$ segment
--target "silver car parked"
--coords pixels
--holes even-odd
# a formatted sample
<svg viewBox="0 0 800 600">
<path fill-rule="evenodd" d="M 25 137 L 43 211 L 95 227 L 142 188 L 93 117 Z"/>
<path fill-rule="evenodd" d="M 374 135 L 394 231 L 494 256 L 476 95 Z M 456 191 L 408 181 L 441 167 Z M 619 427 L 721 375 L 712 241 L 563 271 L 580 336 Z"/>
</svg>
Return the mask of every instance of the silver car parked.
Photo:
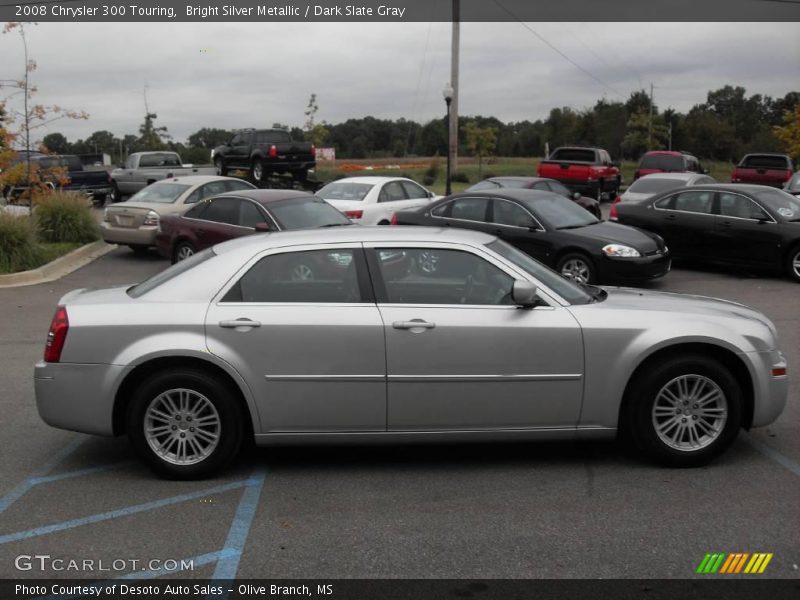
<svg viewBox="0 0 800 600">
<path fill-rule="evenodd" d="M 730 445 L 739 429 L 767 425 L 780 415 L 787 398 L 788 380 L 774 325 L 763 314 L 739 304 L 703 297 L 575 285 L 493 236 L 465 230 L 407 227 L 369 227 L 290 232 L 242 238 L 207 249 L 137 285 L 96 291 L 76 290 L 61 298 L 49 333 L 44 359 L 35 368 L 36 399 L 41 417 L 52 426 L 102 435 L 127 434 L 138 453 L 161 475 L 178 478 L 204 477 L 229 463 L 247 437 L 261 445 L 311 442 L 470 440 L 508 440 L 613 438 L 620 430 L 653 459 L 670 465 L 691 466 L 706 462 Z M 424 267 L 434 254 L 438 263 L 435 271 Z"/>
</svg>

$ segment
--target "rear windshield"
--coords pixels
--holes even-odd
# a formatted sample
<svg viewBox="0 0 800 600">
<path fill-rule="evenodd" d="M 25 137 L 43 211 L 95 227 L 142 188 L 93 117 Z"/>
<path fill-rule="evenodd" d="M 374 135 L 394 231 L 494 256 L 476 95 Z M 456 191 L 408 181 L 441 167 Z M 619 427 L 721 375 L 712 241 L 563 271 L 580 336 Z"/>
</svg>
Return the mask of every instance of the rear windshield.
<svg viewBox="0 0 800 600">
<path fill-rule="evenodd" d="M 632 193 L 654 194 L 684 186 L 688 183 L 684 180 L 658 177 L 646 176 L 635 181 L 627 190 Z"/>
<path fill-rule="evenodd" d="M 154 183 L 141 190 L 128 200 L 131 202 L 163 203 L 165 204 L 174 203 L 178 197 L 191 187 L 185 184 L 171 183 Z"/>
<path fill-rule="evenodd" d="M 255 133 L 255 143 L 273 143 L 292 142 L 289 132 L 278 130 L 271 130 L 269 131 L 259 131 Z"/>
<path fill-rule="evenodd" d="M 176 263 L 146 280 L 128 289 L 127 294 L 133 298 L 137 298 L 143 295 L 213 257 L 217 255 L 212 248 L 208 248 L 185 259 Z"/>
<path fill-rule="evenodd" d="M 341 200 L 362 201 L 375 184 L 347 182 L 348 181 L 335 181 L 325 186 L 316 192 L 316 195 L 327 200 Z"/>
<path fill-rule="evenodd" d="M 595 151 L 590 149 L 572 148 L 561 148 L 554 151 L 549 158 L 549 160 L 558 161 L 588 162 L 593 163 L 596 161 Z"/>
<path fill-rule="evenodd" d="M 37 159 L 38 164 L 43 168 L 64 167 L 71 171 L 82 171 L 82 163 L 78 157 L 73 155 L 74 156 L 44 156 Z"/>
<path fill-rule="evenodd" d="M 181 162 L 178 156 L 173 153 L 155 153 L 153 154 L 144 154 L 140 156 L 139 163 L 139 167 L 181 167 Z"/>
<path fill-rule="evenodd" d="M 657 169 L 667 171 L 682 171 L 686 169 L 684 157 L 675 155 L 645 155 L 641 160 L 639 167 L 641 169 Z"/>
<path fill-rule="evenodd" d="M 788 184 L 787 189 L 793 192 L 800 191 L 800 172 L 799 172 L 794 174 L 794 175 Z"/>
<path fill-rule="evenodd" d="M 301 229 L 340 225 L 349 225 L 353 223 L 343 214 L 323 200 L 318 198 L 294 198 L 287 200 L 276 202 L 270 205 L 269 209 L 272 215 L 284 229 Z"/>
<path fill-rule="evenodd" d="M 755 168 L 778 169 L 785 170 L 791 168 L 788 158 L 781 156 L 759 155 L 749 155 L 744 157 L 740 164 L 738 166 L 745 168 Z"/>
</svg>

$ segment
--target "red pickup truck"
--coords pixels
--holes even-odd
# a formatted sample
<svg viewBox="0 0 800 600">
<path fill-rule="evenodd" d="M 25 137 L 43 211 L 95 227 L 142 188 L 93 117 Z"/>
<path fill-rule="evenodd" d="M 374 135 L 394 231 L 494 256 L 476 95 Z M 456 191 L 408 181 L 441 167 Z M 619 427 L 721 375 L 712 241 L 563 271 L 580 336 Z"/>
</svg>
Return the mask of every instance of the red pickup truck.
<svg viewBox="0 0 800 600">
<path fill-rule="evenodd" d="M 746 154 L 735 168 L 731 176 L 732 183 L 742 183 L 766 185 L 781 188 L 791 179 L 794 170 L 792 160 L 789 156 L 781 154 L 758 153 L 760 154 Z"/>
<path fill-rule="evenodd" d="M 600 200 L 604 195 L 608 198 L 615 198 L 622 182 L 620 170 L 612 161 L 608 152 L 604 149 L 584 147 L 559 147 L 551 153 L 549 157 L 540 163 L 537 172 L 538 176 L 557 180 L 573 191 L 577 191 L 584 195 L 592 196 Z"/>
</svg>

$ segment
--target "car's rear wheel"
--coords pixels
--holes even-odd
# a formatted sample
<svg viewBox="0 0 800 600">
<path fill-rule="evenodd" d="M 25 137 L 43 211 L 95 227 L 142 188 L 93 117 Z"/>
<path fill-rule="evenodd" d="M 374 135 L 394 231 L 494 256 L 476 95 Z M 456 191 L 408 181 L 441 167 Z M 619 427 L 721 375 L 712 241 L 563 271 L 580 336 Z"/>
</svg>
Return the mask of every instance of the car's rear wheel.
<svg viewBox="0 0 800 600">
<path fill-rule="evenodd" d="M 586 284 L 590 284 L 594 283 L 596 279 L 595 268 L 593 263 L 589 257 L 580 253 L 575 252 L 564 255 L 558 262 L 557 269 L 562 276 L 577 283 Z"/>
<path fill-rule="evenodd" d="M 627 428 L 626 434 L 640 450 L 659 463 L 677 467 L 691 467 L 703 465 L 724 451 L 734 440 L 741 424 L 742 406 L 743 399 L 739 384 L 729 369 L 714 359 L 699 355 L 672 358 L 640 374 L 631 384 L 626 404 L 627 412 L 623 426 Z"/>
<path fill-rule="evenodd" d="M 264 165 L 262 159 L 254 159 L 252 164 L 251 173 L 252 177 L 255 182 L 261 182 L 264 178 Z"/>
<path fill-rule="evenodd" d="M 115 181 L 114 183 L 113 181 L 110 195 L 112 203 L 117 203 L 122 201 L 122 195 Z"/>
<path fill-rule="evenodd" d="M 787 272 L 790 278 L 797 282 L 800 282 L 800 244 L 791 249 L 788 254 L 786 266 Z"/>
<path fill-rule="evenodd" d="M 145 380 L 133 394 L 127 416 L 127 429 L 130 440 L 137 453 L 161 476 L 176 479 L 194 479 L 207 477 L 225 466 L 237 455 L 241 447 L 245 429 L 241 407 L 228 387 L 212 376 L 192 369 L 177 369 L 158 373 Z"/>
<path fill-rule="evenodd" d="M 195 247 L 189 242 L 184 241 L 177 244 L 173 252 L 173 264 L 179 262 L 188 258 L 196 253 Z"/>
</svg>

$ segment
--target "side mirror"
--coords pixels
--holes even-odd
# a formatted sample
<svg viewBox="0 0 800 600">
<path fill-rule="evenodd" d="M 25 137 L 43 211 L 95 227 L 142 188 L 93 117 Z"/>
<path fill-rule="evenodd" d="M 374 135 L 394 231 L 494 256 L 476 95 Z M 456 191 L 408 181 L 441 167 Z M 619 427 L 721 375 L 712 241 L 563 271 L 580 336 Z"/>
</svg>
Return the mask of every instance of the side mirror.
<svg viewBox="0 0 800 600">
<path fill-rule="evenodd" d="M 269 224 L 265 222 L 261 222 L 256 224 L 254 228 L 256 232 L 268 232 L 271 230 Z"/>
<path fill-rule="evenodd" d="M 537 287 L 531 282 L 524 280 L 515 280 L 512 287 L 511 296 L 514 303 L 523 308 L 533 308 L 538 302 Z"/>
<path fill-rule="evenodd" d="M 576 201 L 580 199 L 582 197 L 581 193 L 576 191 L 572 193 L 571 198 Z"/>
</svg>

